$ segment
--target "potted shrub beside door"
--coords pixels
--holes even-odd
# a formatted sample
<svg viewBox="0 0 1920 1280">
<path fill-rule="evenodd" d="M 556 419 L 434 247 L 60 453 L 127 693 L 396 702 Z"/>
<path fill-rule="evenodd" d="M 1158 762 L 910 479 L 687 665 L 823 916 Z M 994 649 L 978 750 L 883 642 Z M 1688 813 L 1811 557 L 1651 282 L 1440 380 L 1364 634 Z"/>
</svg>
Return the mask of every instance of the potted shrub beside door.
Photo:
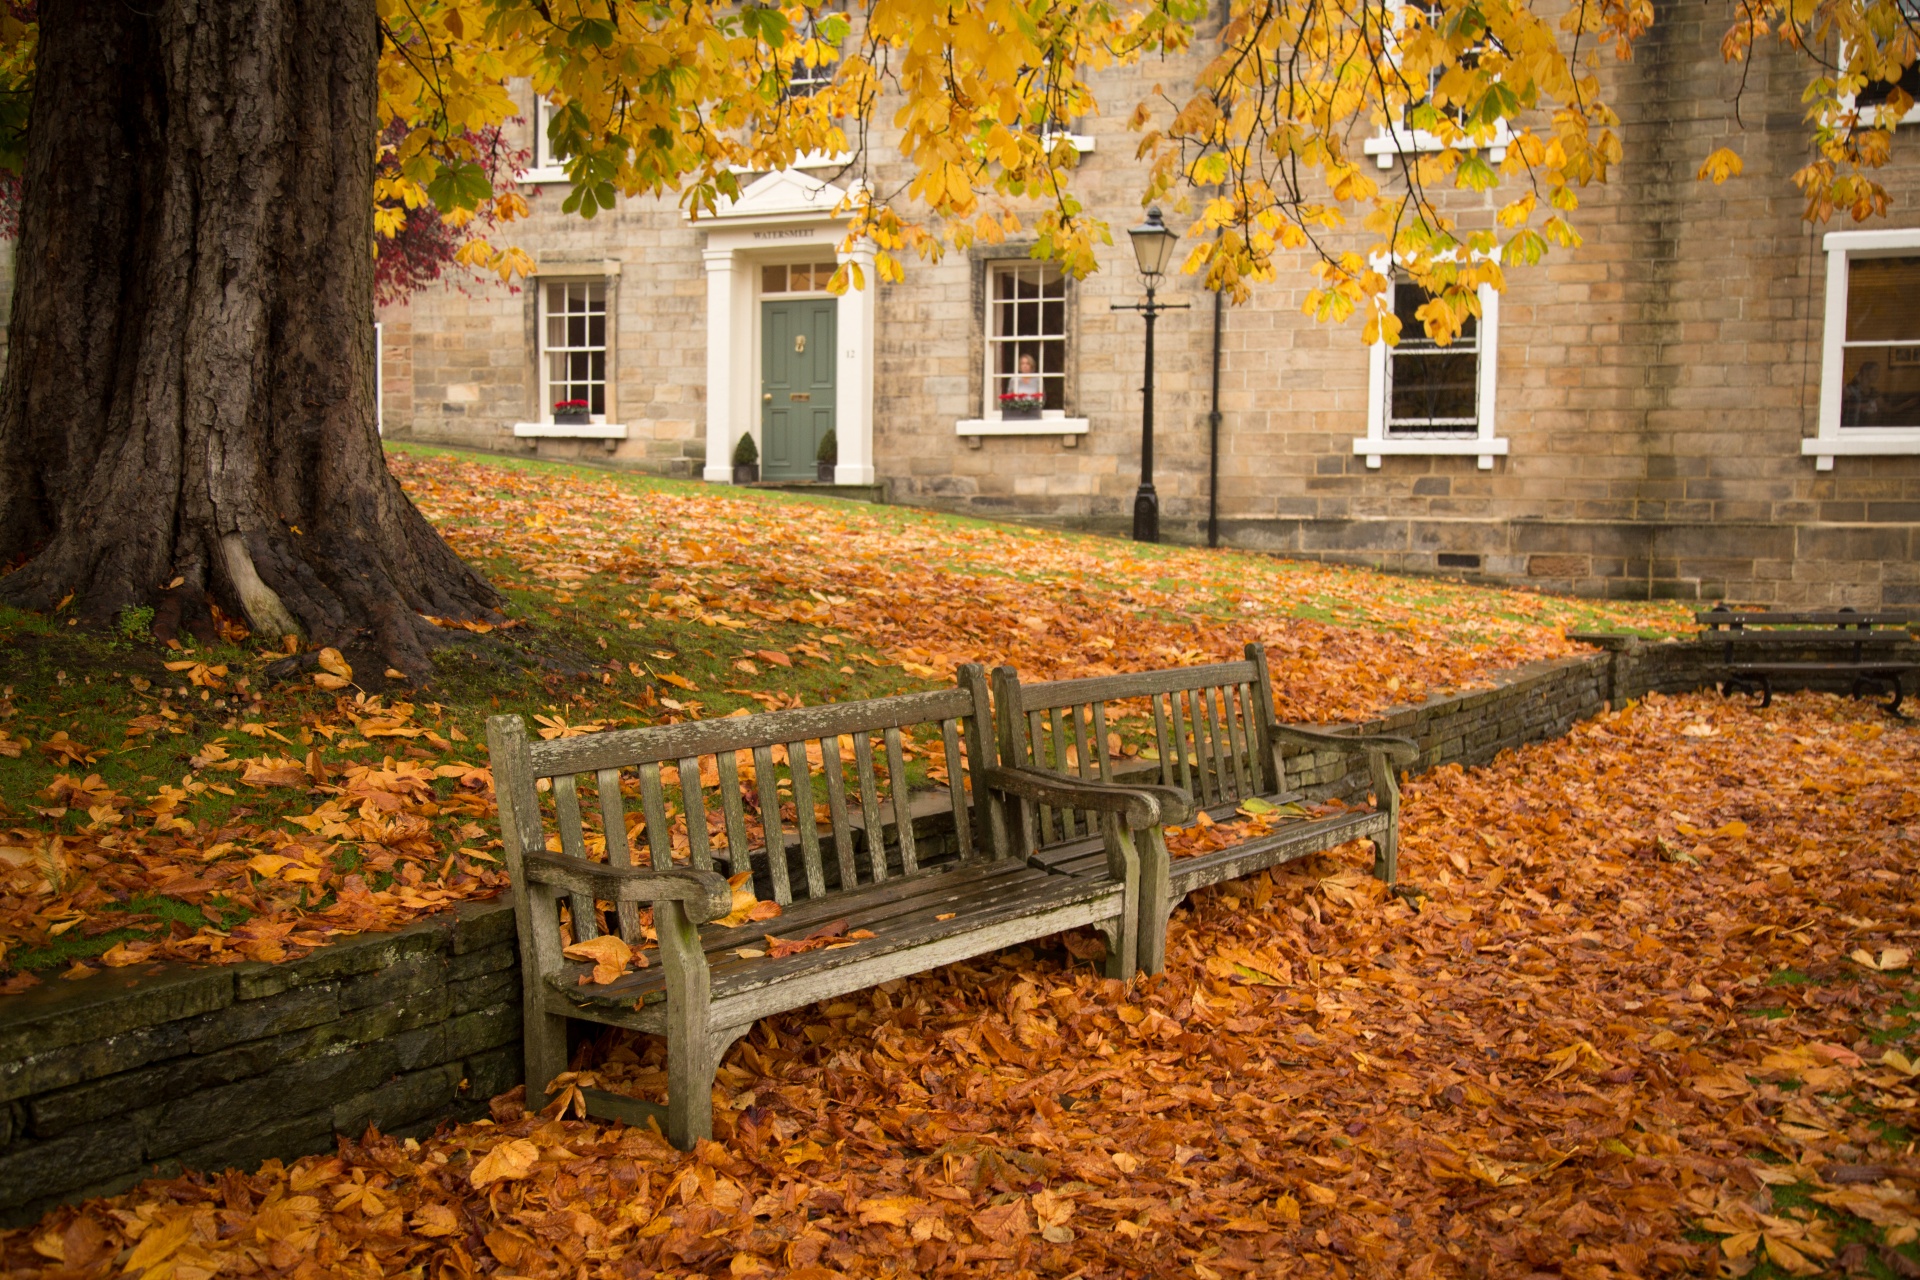
<svg viewBox="0 0 1920 1280">
<path fill-rule="evenodd" d="M 743 433 L 738 442 L 733 453 L 733 484 L 744 485 L 757 482 L 759 478 L 758 455 L 756 446 L 750 434 Z"/>
<path fill-rule="evenodd" d="M 821 439 L 816 453 L 817 479 L 818 483 L 830 483 L 834 481 L 837 462 L 837 437 L 834 429 L 830 428 Z"/>
</svg>

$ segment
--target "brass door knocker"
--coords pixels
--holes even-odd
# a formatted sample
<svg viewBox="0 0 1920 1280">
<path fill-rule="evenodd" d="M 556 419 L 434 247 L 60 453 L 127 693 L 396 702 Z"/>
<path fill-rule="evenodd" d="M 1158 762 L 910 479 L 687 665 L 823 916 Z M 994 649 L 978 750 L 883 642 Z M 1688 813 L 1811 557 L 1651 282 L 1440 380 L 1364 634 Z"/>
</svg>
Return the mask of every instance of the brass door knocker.
<svg viewBox="0 0 1920 1280">
<path fill-rule="evenodd" d="M 795 336 L 794 350 L 796 354 L 804 354 L 806 347 L 806 337 L 803 333 Z"/>
</svg>

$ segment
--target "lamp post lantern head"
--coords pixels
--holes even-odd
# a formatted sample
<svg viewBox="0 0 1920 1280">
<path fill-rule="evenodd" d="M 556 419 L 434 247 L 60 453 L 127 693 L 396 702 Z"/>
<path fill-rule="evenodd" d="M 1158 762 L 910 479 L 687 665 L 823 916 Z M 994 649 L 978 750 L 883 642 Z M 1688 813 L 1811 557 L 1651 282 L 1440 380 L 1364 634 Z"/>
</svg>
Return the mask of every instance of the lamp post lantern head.
<svg viewBox="0 0 1920 1280">
<path fill-rule="evenodd" d="M 1146 222 L 1129 230 L 1139 269 L 1150 287 L 1165 270 L 1170 260 L 1177 235 L 1164 224 L 1159 206 L 1153 206 L 1148 210 Z"/>
</svg>

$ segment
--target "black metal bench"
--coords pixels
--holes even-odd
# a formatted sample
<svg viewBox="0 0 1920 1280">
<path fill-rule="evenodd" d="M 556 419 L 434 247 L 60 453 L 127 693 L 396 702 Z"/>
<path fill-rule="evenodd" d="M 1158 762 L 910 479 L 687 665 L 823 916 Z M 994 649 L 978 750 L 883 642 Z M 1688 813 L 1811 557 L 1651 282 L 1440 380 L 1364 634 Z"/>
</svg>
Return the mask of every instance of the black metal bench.
<svg viewBox="0 0 1920 1280">
<path fill-rule="evenodd" d="M 1827 611 L 1737 611 L 1722 605 L 1694 616 L 1702 628 L 1701 639 L 1724 644 L 1720 689 L 1724 696 L 1737 692 L 1758 693 L 1763 708 L 1770 705 L 1776 678 L 1830 677 L 1849 682 L 1853 697 L 1876 691 L 1890 696 L 1885 708 L 1897 717 L 1904 694 L 1901 678 L 1920 664 L 1899 651 L 1910 639 L 1907 629 L 1920 615 L 1884 611 L 1866 612 L 1845 608 Z"/>
</svg>

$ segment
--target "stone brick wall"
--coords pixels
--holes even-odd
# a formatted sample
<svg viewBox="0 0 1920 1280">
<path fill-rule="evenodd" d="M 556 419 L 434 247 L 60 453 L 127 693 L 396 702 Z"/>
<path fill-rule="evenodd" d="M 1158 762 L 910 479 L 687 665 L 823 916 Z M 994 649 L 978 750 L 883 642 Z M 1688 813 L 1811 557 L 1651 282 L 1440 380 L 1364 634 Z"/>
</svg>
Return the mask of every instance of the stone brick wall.
<svg viewBox="0 0 1920 1280">
<path fill-rule="evenodd" d="M 370 1122 L 386 1132 L 428 1131 L 441 1117 L 482 1111 L 486 1100 L 521 1080 L 520 987 L 510 904 L 471 904 L 436 921 L 394 933 L 361 935 L 283 965 L 110 970 L 78 984 L 51 982 L 0 1003 L 0 1226 L 29 1222 L 56 1202 L 119 1191 L 143 1178 L 191 1168 L 214 1170 L 331 1149 L 337 1133 L 358 1136 Z"/>
<path fill-rule="evenodd" d="M 1799 444 L 1815 432 L 1826 258 L 1808 225 L 1788 176 L 1809 158 L 1800 95 L 1808 63 L 1766 41 L 1749 63 L 1727 67 L 1717 47 L 1726 14 L 1667 6 L 1628 64 L 1604 58 L 1600 71 L 1622 116 L 1627 156 L 1606 185 L 1583 189 L 1576 220 L 1586 243 L 1512 275 L 1499 320 L 1497 432 L 1512 450 L 1484 472 L 1471 457 L 1388 457 L 1374 470 L 1352 448 L 1365 433 L 1368 357 L 1355 326 L 1329 329 L 1301 314 L 1312 261 L 1285 255 L 1248 305 L 1229 309 L 1223 331 L 1219 509 L 1225 541 L 1241 547 L 1599 595 L 1871 606 L 1920 603 L 1920 457 L 1848 457 L 1821 473 Z M 956 425 L 982 411 L 981 276 L 989 261 L 1025 257 L 1021 239 L 910 264 L 906 283 L 883 288 L 877 301 L 875 466 L 898 502 L 1092 528 L 1125 528 L 1138 475 L 1142 321 L 1110 306 L 1137 301 L 1141 289 L 1122 229 L 1139 220 L 1137 137 L 1124 127 L 1127 106 L 1198 68 L 1176 61 L 1102 73 L 1097 92 L 1111 114 L 1075 124 L 1095 145 L 1081 160 L 1078 190 L 1089 212 L 1116 229 L 1094 275 L 1071 286 L 1068 411 L 1090 422 L 1086 436 L 962 437 Z M 543 442 L 539 450 L 685 475 L 701 450 L 706 342 L 742 339 L 705 333 L 700 229 L 657 200 L 629 201 L 589 223 L 559 214 L 561 187 L 548 187 L 515 235 L 547 271 L 619 269 L 615 402 L 633 437 L 618 445 Z M 531 451 L 510 429 L 536 411 L 532 294 L 479 284 L 438 288 L 389 311 L 388 430 L 401 437 Z M 1158 327 L 1156 473 L 1167 537 L 1197 542 L 1206 518 L 1212 300 L 1191 277 L 1173 276 L 1163 296 L 1193 307 L 1166 315 Z M 1920 164 L 1907 129 L 1884 179 L 1896 198 L 1887 226 L 1918 225 Z M 1694 179 L 1701 158 L 1724 143 L 1745 155 L 1746 175 L 1718 187 Z M 1466 230 L 1492 224 L 1492 202 L 1454 191 L 1443 202 Z M 875 130 L 876 181 L 890 190 L 904 179 L 886 127 Z M 1390 187 L 1405 180 L 1394 168 L 1373 173 Z"/>
</svg>

